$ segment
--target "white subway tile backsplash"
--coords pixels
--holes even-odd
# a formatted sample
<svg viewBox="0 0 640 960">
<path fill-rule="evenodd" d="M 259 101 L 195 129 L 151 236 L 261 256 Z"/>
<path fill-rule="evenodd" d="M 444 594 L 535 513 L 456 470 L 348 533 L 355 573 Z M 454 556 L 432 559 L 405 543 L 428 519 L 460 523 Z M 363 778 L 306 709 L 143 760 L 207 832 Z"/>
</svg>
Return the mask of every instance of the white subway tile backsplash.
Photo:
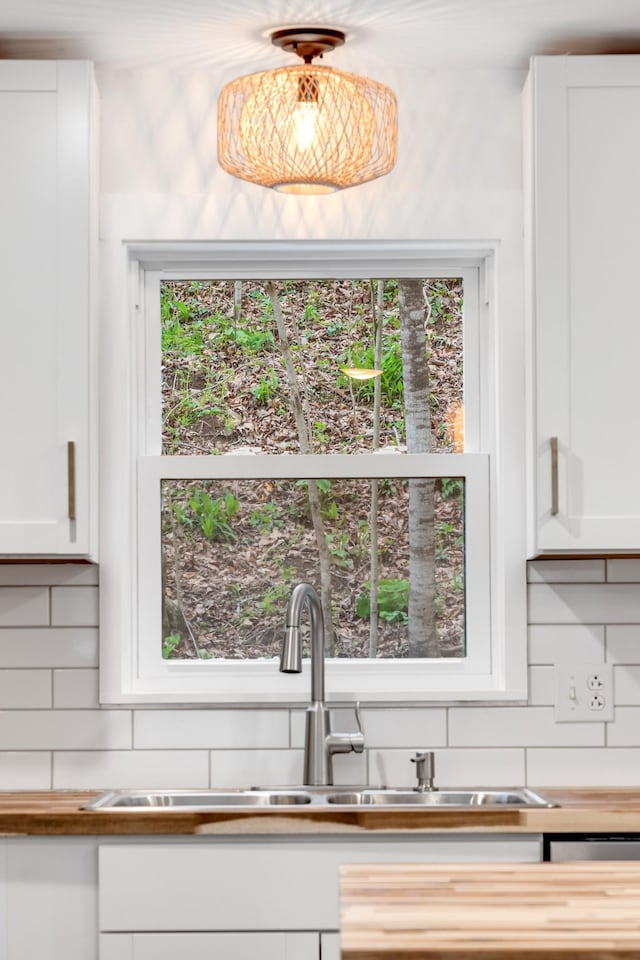
<svg viewBox="0 0 640 960">
<path fill-rule="evenodd" d="M 53 703 L 55 708 L 83 708 L 87 709 L 98 708 L 99 704 L 98 697 L 98 669 L 58 669 L 53 671 Z"/>
<path fill-rule="evenodd" d="M 435 784 L 440 787 L 475 787 L 520 786 L 524 784 L 525 776 L 524 749 L 492 749 L 444 749 L 435 751 Z M 372 784 L 396 787 L 413 787 L 416 783 L 415 766 L 411 761 L 414 751 L 390 750 L 372 750 L 369 757 L 369 776 Z"/>
<path fill-rule="evenodd" d="M 150 751 L 93 750 L 74 752 L 55 752 L 53 756 L 53 789 L 60 789 L 206 789 L 209 785 L 209 757 L 207 751 L 198 750 L 178 751 Z"/>
<path fill-rule="evenodd" d="M 444 746 L 447 742 L 447 712 L 445 708 L 366 708 L 362 710 L 362 721 L 365 737 L 365 748 L 398 748 L 429 749 L 435 746 Z M 332 710 L 332 728 L 337 731 L 350 733 L 357 730 L 354 710 L 344 709 Z M 304 746 L 305 710 L 294 710 L 291 719 L 291 745 L 296 748 Z"/>
<path fill-rule="evenodd" d="M 27 752 L 0 752 L 0 790 L 46 790 L 51 789 L 51 753 L 42 751 L 31 751 Z"/>
<path fill-rule="evenodd" d="M 442 785 L 455 787 L 464 786 L 472 787 L 483 786 L 489 787 L 522 786 L 525 781 L 525 749 L 490 749 L 453 749 L 440 751 L 436 758 L 436 782 Z"/>
<path fill-rule="evenodd" d="M 292 785 L 302 784 L 303 774 L 303 751 L 286 749 L 264 750 L 215 750 L 211 752 L 211 787 L 218 788 Z"/>
<path fill-rule="evenodd" d="M 51 590 L 51 623 L 55 626 L 82 626 L 89 627 L 98 625 L 98 588 L 94 586 L 53 586 Z"/>
<path fill-rule="evenodd" d="M 604 661 L 605 639 L 605 628 L 601 626 L 579 625 L 554 625 L 533 625 L 529 627 L 528 640 L 528 656 L 530 664 L 576 664 Z"/>
<path fill-rule="evenodd" d="M 365 737 L 366 748 L 402 748 L 425 749 L 447 745 L 447 712 L 445 708 L 412 709 L 381 708 L 362 710 L 362 720 Z"/>
<path fill-rule="evenodd" d="M 529 583 L 550 583 L 554 582 L 569 583 L 605 582 L 605 561 L 597 559 L 576 559 L 572 560 L 550 559 L 548 560 L 530 561 L 527 565 L 527 578 Z"/>
<path fill-rule="evenodd" d="M 49 589 L 45 587 L 0 586 L 0 627 L 41 626 L 49 624 Z"/>
<path fill-rule="evenodd" d="M 606 741 L 608 747 L 636 746 L 640 748 L 640 706 L 615 706 L 614 720 L 606 725 L 607 736 Z"/>
<path fill-rule="evenodd" d="M 24 669 L 4 670 L 0 669 L 0 710 L 13 709 L 50 708 L 52 704 L 52 688 L 51 671 L 42 669 L 28 670 Z M 19 722 L 18 716 L 15 722 Z"/>
<path fill-rule="evenodd" d="M 621 787 L 640 786 L 640 748 L 620 748 L 608 747 L 599 749 L 592 748 L 560 749 L 541 749 L 531 748 L 526 751 L 527 773 L 527 784 L 532 787 L 599 787 L 616 786 Z"/>
<path fill-rule="evenodd" d="M 252 749 L 285 748 L 289 746 L 289 716 L 287 710 L 254 710 L 205 709 L 201 710 L 139 710 L 134 713 L 134 748 L 171 748 Z"/>
<path fill-rule="evenodd" d="M 556 723 L 552 707 L 499 707 L 456 707 L 449 710 L 449 746 L 523 746 L 604 745 L 604 723 Z"/>
<path fill-rule="evenodd" d="M 0 629 L 0 668 L 19 667 L 31 668 L 46 667 L 98 667 L 98 631 L 94 628 L 15 628 L 13 629 Z"/>
<path fill-rule="evenodd" d="M 640 666 L 627 665 L 617 665 L 613 667 L 614 685 L 614 701 L 616 705 L 640 706 Z"/>
<path fill-rule="evenodd" d="M 105 710 L 98 707 L 98 570 L 94 565 L 72 564 L 0 564 L 0 789 L 192 788 L 295 785 L 302 781 L 305 710 L 298 708 L 233 708 Z M 565 560 L 555 559 L 528 563 L 530 618 L 528 645 L 529 693 L 528 706 L 472 705 L 364 708 L 365 753 L 334 756 L 335 785 L 364 783 L 413 786 L 416 768 L 409 762 L 416 750 L 436 749 L 436 782 L 441 786 L 516 786 L 526 781 L 533 786 L 640 785 L 640 560 Z M 555 665 L 603 662 L 614 663 L 615 717 L 611 723 L 554 723 Z M 333 710 L 333 728 L 345 732 L 357 730 L 353 708 Z"/>
<path fill-rule="evenodd" d="M 72 749 L 85 750 L 123 749 L 131 748 L 131 715 L 129 711 L 67 710 L 24 710 L 19 713 L 5 710 L 0 712 L 0 750 L 22 750 L 35 749 L 58 750 Z"/>
<path fill-rule="evenodd" d="M 529 706 L 545 706 L 554 705 L 556 688 L 555 668 L 551 666 L 530 666 L 528 672 L 528 702 Z"/>
<path fill-rule="evenodd" d="M 0 586 L 12 586 L 97 585 L 98 581 L 98 566 L 93 564 L 60 563 L 38 564 L 27 563 L 23 564 L 0 564 Z"/>
<path fill-rule="evenodd" d="M 352 785 L 365 784 L 369 782 L 368 773 L 368 755 L 366 751 L 361 754 L 352 753 L 346 754 L 338 754 L 333 757 L 333 772 L 335 785 Z"/>
<path fill-rule="evenodd" d="M 609 559 L 607 562 L 607 582 L 631 582 L 640 583 L 640 560 L 636 559 Z"/>
<path fill-rule="evenodd" d="M 606 627 L 606 661 L 616 664 L 629 664 L 640 663 L 640 624 L 632 625 L 614 625 Z"/>
<path fill-rule="evenodd" d="M 595 623 L 608 624 L 640 622 L 640 589 L 634 584 L 605 583 L 597 584 L 530 584 L 529 589 L 529 623 Z"/>
</svg>

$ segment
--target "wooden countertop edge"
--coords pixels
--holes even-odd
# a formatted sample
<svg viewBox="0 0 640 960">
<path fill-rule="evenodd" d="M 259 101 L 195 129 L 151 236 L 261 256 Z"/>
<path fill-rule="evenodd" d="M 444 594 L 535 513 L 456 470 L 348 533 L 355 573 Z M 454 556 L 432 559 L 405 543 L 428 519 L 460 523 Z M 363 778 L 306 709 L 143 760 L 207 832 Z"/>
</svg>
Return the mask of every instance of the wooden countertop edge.
<svg viewBox="0 0 640 960">
<path fill-rule="evenodd" d="M 235 811 L 194 812 L 161 810 L 145 811 L 89 811 L 80 808 L 98 796 L 96 792 L 80 791 L 0 792 L 0 835 L 176 835 L 248 833 L 374 833 L 378 832 L 463 833 L 640 833 L 640 787 L 619 789 L 539 789 L 546 797 L 563 805 L 555 808 L 490 808 L 472 811 L 368 809 L 317 810 L 250 809 Z"/>
</svg>

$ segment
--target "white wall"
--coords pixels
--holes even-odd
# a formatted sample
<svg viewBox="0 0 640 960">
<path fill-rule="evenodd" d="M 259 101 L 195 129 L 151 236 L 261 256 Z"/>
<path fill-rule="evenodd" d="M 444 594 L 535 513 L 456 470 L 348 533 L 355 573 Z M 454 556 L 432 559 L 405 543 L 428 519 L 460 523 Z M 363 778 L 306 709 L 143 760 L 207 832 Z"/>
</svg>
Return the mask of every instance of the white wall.
<svg viewBox="0 0 640 960">
<path fill-rule="evenodd" d="M 229 71 L 158 71 L 104 72 L 98 75 L 101 103 L 101 158 L 102 232 L 104 239 L 255 239 L 324 238 L 385 239 L 503 238 L 519 245 L 521 232 L 521 73 L 505 71 L 453 72 L 415 71 L 375 76 L 394 87 L 399 101 L 399 160 L 394 172 L 375 182 L 325 197 L 290 197 L 236 180 L 218 168 L 216 158 L 216 99 L 222 85 L 230 78 Z"/>
</svg>

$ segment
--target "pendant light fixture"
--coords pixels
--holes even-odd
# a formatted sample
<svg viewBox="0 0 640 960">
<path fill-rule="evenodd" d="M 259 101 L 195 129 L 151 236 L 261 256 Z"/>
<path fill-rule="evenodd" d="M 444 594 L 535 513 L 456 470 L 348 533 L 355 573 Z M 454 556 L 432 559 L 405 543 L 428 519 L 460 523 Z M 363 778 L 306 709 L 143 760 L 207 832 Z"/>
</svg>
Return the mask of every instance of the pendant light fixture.
<svg viewBox="0 0 640 960">
<path fill-rule="evenodd" d="M 270 38 L 273 44 L 302 58 L 303 63 L 241 77 L 222 88 L 218 104 L 218 160 L 223 169 L 236 177 L 286 193 L 303 194 L 323 194 L 363 183 L 388 173 L 396 163 L 397 109 L 394 93 L 376 81 L 313 63 L 314 59 L 344 43 L 345 35 L 342 31 L 315 27 L 277 30 Z"/>
</svg>

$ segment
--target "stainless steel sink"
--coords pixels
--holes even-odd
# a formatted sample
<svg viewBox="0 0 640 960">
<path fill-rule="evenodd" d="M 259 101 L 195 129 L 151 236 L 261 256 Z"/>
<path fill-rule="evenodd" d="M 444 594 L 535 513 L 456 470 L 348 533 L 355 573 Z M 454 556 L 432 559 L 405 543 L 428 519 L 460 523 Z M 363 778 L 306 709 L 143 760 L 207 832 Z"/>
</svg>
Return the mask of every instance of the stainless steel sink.
<svg viewBox="0 0 640 960">
<path fill-rule="evenodd" d="M 420 792 L 413 790 L 385 789 L 380 790 L 365 790 L 337 793 L 327 796 L 327 803 L 341 805 L 408 806 L 433 807 L 455 807 L 470 808 L 494 806 L 518 806 L 551 807 L 556 806 L 540 795 L 528 789 L 486 790 L 437 790 Z"/>
<path fill-rule="evenodd" d="M 148 809 L 205 810 L 222 807 L 233 808 L 250 806 L 255 807 L 265 806 L 311 804 L 312 796 L 306 792 L 269 790 L 261 791 L 246 790 L 230 791 L 206 791 L 198 792 L 177 790 L 173 791 L 114 791 L 104 794 L 84 808 L 93 810 Z"/>
<path fill-rule="evenodd" d="M 381 807 L 414 807 L 431 808 L 440 807 L 470 809 L 485 808 L 489 806 L 550 807 L 555 805 L 530 789 L 480 789 L 440 790 L 421 792 L 409 789 L 346 787 L 304 787 L 194 791 L 177 790 L 173 791 L 137 790 L 109 791 L 87 805 L 84 809 L 117 811 L 147 810 L 204 811 L 216 809 L 241 809 L 249 807 L 296 807 L 300 806 L 351 807 L 359 805 Z"/>
</svg>

